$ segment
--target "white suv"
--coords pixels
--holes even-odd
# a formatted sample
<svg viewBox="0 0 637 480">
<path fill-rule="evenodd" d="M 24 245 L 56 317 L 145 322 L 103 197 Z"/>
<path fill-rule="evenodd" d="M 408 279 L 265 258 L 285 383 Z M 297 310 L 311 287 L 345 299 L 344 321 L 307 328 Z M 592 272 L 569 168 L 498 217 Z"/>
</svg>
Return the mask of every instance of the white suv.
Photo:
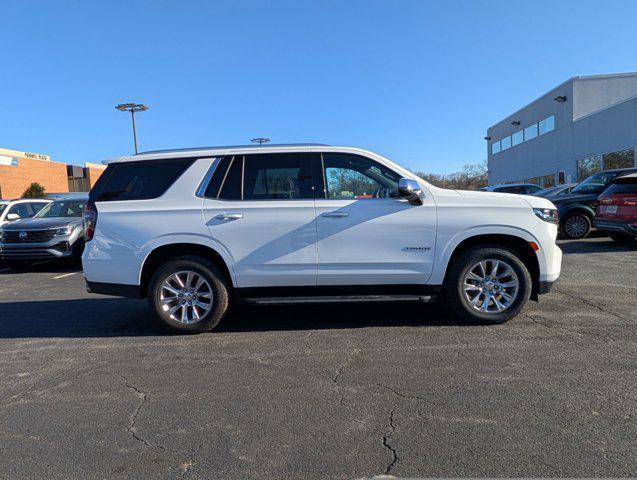
<svg viewBox="0 0 637 480">
<path fill-rule="evenodd" d="M 546 199 L 531 196 L 448 190 L 434 187 L 405 169 L 376 154 L 360 149 L 311 144 L 261 147 L 222 147 L 150 152 L 111 161 L 92 191 L 85 212 L 86 246 L 82 261 L 89 292 L 147 299 L 159 321 L 180 332 L 205 332 L 218 325 L 232 300 L 249 300 L 262 302 L 434 297 L 439 294 L 460 316 L 477 322 L 500 323 L 515 317 L 530 299 L 548 291 L 561 272 L 561 250 L 556 246 L 557 222 L 555 206 Z"/>
</svg>

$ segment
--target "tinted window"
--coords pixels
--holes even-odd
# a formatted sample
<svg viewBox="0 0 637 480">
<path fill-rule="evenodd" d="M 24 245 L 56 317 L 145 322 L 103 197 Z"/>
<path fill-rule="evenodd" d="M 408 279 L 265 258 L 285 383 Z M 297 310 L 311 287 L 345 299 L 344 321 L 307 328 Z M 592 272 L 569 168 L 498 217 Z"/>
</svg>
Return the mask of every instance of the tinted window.
<svg viewBox="0 0 637 480">
<path fill-rule="evenodd" d="M 84 208 L 86 202 L 83 200 L 79 201 L 75 200 L 68 200 L 66 201 L 57 201 L 50 203 L 35 216 L 38 218 L 45 218 L 68 217 L 81 218 Z"/>
<path fill-rule="evenodd" d="M 0 216 L 5 209 L 7 205 L 8 204 L 0 204 Z"/>
<path fill-rule="evenodd" d="M 505 150 L 511 147 L 511 136 L 503 138 L 500 142 L 501 144 L 501 150 Z"/>
<path fill-rule="evenodd" d="M 494 189 L 494 192 L 506 193 L 525 194 L 527 189 L 523 186 L 512 186 L 510 187 L 501 187 Z"/>
<path fill-rule="evenodd" d="M 589 177 L 585 180 L 579 184 L 572 191 L 572 193 L 583 194 L 591 194 L 601 192 L 611 180 L 615 178 L 619 173 L 600 173 Z"/>
<path fill-rule="evenodd" d="M 228 171 L 223 181 L 220 193 L 218 198 L 229 200 L 241 200 L 241 188 L 243 164 L 243 156 L 235 156 L 232 160 Z"/>
<path fill-rule="evenodd" d="M 637 194 L 637 179 L 633 179 L 630 183 L 613 183 L 604 191 L 604 195 L 609 195 L 632 194 Z"/>
<path fill-rule="evenodd" d="M 34 203 L 30 203 L 31 208 L 34 214 L 38 213 L 41 209 L 45 207 L 48 203 L 38 202 L 32 202 Z"/>
<path fill-rule="evenodd" d="M 232 157 L 224 157 L 217 160 L 219 162 L 214 171 L 214 173 L 207 186 L 204 195 L 209 198 L 217 198 L 223 181 L 225 179 L 226 173 L 232 161 Z"/>
<path fill-rule="evenodd" d="M 492 154 L 495 154 L 500 152 L 500 141 L 499 141 L 492 143 Z"/>
<path fill-rule="evenodd" d="M 99 182 L 91 192 L 91 199 L 98 201 L 114 201 L 151 199 L 161 196 L 183 173 L 193 163 L 195 159 L 172 159 L 168 160 L 134 161 L 110 164 L 100 178 L 105 177 L 104 182 Z"/>
<path fill-rule="evenodd" d="M 397 187 L 400 176 L 382 165 L 368 158 L 355 155 L 333 153 L 323 154 L 323 162 L 325 173 L 325 179 L 326 197 L 332 199 L 354 199 L 387 198 L 397 196 Z"/>
<path fill-rule="evenodd" d="M 307 154 L 261 154 L 245 156 L 244 165 L 243 200 L 292 199 L 314 198 L 312 187 L 312 156 Z"/>
<path fill-rule="evenodd" d="M 27 203 L 19 203 L 14 205 L 10 208 L 10 209 L 7 214 L 15 214 L 19 216 L 21 218 L 28 218 L 32 216 L 28 207 Z"/>
</svg>

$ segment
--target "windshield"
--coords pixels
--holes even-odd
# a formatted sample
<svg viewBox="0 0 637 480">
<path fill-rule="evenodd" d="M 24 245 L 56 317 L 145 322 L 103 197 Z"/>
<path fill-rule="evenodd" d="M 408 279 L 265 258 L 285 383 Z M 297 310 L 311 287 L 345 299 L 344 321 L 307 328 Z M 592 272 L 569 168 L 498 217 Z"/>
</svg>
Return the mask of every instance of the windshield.
<svg viewBox="0 0 637 480">
<path fill-rule="evenodd" d="M 542 197 L 546 197 L 553 194 L 557 192 L 562 187 L 552 187 L 554 188 L 549 188 L 539 191 L 534 194 L 536 196 Z"/>
<path fill-rule="evenodd" d="M 86 202 L 83 200 L 80 201 L 76 200 L 69 200 L 65 201 L 54 201 L 43 208 L 35 217 L 36 218 L 74 217 L 81 218 L 84 207 Z"/>
<path fill-rule="evenodd" d="M 617 173 L 606 173 L 602 172 L 591 176 L 587 178 L 581 183 L 571 191 L 571 193 L 580 194 L 589 194 L 601 192 L 611 180 L 617 176 Z"/>
</svg>

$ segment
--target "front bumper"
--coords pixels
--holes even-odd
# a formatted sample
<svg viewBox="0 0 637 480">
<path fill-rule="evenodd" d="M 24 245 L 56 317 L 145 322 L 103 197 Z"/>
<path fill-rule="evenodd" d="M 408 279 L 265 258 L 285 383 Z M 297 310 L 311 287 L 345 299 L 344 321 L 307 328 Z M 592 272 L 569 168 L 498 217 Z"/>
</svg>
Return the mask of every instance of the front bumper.
<svg viewBox="0 0 637 480">
<path fill-rule="evenodd" d="M 73 250 L 71 243 L 67 240 L 57 238 L 53 241 L 41 244 L 35 243 L 14 243 L 0 244 L 0 259 L 5 260 L 34 260 L 59 259 L 72 256 Z"/>
<path fill-rule="evenodd" d="M 618 220 L 600 219 L 598 218 L 594 220 L 594 225 L 598 230 L 611 232 L 622 233 L 633 235 L 637 235 L 637 226 L 633 226 L 637 223 L 637 220 Z"/>
</svg>

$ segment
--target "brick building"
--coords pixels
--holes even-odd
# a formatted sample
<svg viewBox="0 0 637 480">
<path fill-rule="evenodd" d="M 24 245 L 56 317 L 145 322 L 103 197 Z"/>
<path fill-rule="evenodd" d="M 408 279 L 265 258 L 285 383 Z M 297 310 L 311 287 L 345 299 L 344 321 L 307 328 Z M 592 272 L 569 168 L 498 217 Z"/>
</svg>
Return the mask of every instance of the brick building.
<svg viewBox="0 0 637 480">
<path fill-rule="evenodd" d="M 89 191 L 103 171 L 105 167 L 98 164 L 85 163 L 84 167 L 51 161 L 50 157 L 46 155 L 0 148 L 0 199 L 19 198 L 30 184 L 36 182 L 42 185 L 47 193 L 59 193 Z"/>
</svg>

